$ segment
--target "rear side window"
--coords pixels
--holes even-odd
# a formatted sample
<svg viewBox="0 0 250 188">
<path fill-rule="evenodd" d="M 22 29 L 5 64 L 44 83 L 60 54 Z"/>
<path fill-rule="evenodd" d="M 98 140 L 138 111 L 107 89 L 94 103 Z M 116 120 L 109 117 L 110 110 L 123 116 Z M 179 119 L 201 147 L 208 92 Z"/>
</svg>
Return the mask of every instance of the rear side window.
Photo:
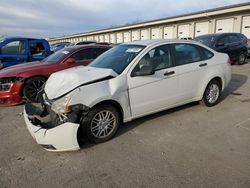
<svg viewBox="0 0 250 188">
<path fill-rule="evenodd" d="M 175 55 L 177 65 L 183 65 L 199 61 L 203 60 L 202 59 L 199 49 L 197 46 L 190 44 L 176 44 L 174 45 Z"/>
<path fill-rule="evenodd" d="M 226 44 L 230 43 L 230 41 L 229 36 L 225 36 L 223 37 L 217 40 L 219 41 L 216 43 L 222 44 Z"/>
<path fill-rule="evenodd" d="M 200 47 L 200 49 L 203 54 L 203 60 L 206 60 L 212 58 L 214 55 L 212 52 L 202 47 Z"/>
<path fill-rule="evenodd" d="M 235 35 L 231 35 L 229 36 L 230 42 L 231 43 L 235 43 L 240 41 L 240 39 Z"/>
<path fill-rule="evenodd" d="M 71 58 L 74 58 L 76 62 L 79 61 L 81 61 L 93 59 L 93 53 L 92 55 L 93 50 L 91 49 L 84 49 L 82 50 L 81 50 L 72 55 Z"/>
<path fill-rule="evenodd" d="M 97 49 L 93 49 L 93 54 L 94 58 L 96 58 L 103 53 L 109 49 L 107 48 L 95 48 Z"/>
</svg>

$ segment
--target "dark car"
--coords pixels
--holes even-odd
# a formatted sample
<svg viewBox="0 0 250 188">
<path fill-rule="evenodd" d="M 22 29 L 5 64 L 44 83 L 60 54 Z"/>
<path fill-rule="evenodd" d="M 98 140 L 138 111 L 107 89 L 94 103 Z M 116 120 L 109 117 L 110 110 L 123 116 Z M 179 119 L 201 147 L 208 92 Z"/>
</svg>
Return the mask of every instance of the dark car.
<svg viewBox="0 0 250 188">
<path fill-rule="evenodd" d="M 10 106 L 19 104 L 23 102 L 23 99 L 33 102 L 38 102 L 39 98 L 38 94 L 44 84 L 49 76 L 53 73 L 62 70 L 76 66 L 83 65 L 87 65 L 93 60 L 101 54 L 111 48 L 111 46 L 103 45 L 87 45 L 83 46 L 78 46 L 68 47 L 58 51 L 48 57 L 41 62 L 25 64 L 18 65 L 7 68 L 0 71 L 0 106 Z"/>
<path fill-rule="evenodd" d="M 240 65 L 245 63 L 247 56 L 247 41 L 248 41 L 246 36 L 240 33 L 219 33 L 215 34 L 211 34 L 199 36 L 193 40 L 198 41 L 202 43 L 219 52 L 226 53 L 228 54 L 232 61 L 237 63 Z"/>
<path fill-rule="evenodd" d="M 68 42 L 58 42 L 60 43 L 55 43 L 50 45 L 51 50 L 53 53 L 66 47 L 70 45 L 72 43 Z"/>
<path fill-rule="evenodd" d="M 12 38 L 7 38 L 1 39 L 0 44 L 0 69 L 3 68 L 23 63 L 27 62 L 38 61 L 42 60 L 51 54 L 51 52 L 49 44 L 47 40 L 43 39 L 24 38 L 18 37 L 10 37 Z"/>
</svg>

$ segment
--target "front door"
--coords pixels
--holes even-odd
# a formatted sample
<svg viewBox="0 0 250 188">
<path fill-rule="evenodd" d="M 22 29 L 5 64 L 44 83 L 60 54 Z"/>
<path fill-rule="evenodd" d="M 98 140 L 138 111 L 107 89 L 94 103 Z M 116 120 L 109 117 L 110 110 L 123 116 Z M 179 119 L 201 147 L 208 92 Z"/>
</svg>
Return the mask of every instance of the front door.
<svg viewBox="0 0 250 188">
<path fill-rule="evenodd" d="M 7 67 L 15 65 L 26 62 L 28 57 L 27 52 L 26 54 L 27 50 L 26 40 L 14 40 L 8 42 L 0 48 L 0 53 L 1 51 L 0 58 L 0 68 Z"/>
<path fill-rule="evenodd" d="M 173 65 L 173 63 L 170 51 L 170 45 L 163 45 L 149 50 L 137 64 L 134 68 L 130 75 L 128 75 L 129 94 L 130 100 L 131 109 L 133 118 L 138 117 L 155 112 L 168 108 L 174 105 L 177 101 L 176 97 L 178 86 L 178 73 Z M 154 72 L 152 75 L 137 76 L 136 72 L 139 72 L 144 69 L 151 66 Z"/>
</svg>

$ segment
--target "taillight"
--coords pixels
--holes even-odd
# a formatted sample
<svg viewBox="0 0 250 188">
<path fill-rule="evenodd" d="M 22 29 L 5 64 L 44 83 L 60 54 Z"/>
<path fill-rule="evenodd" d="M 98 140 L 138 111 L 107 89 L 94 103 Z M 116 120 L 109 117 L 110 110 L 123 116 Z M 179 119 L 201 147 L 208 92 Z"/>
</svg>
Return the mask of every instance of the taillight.
<svg viewBox="0 0 250 188">
<path fill-rule="evenodd" d="M 230 58 L 228 58 L 227 63 L 229 65 L 231 65 L 232 64 Z"/>
</svg>

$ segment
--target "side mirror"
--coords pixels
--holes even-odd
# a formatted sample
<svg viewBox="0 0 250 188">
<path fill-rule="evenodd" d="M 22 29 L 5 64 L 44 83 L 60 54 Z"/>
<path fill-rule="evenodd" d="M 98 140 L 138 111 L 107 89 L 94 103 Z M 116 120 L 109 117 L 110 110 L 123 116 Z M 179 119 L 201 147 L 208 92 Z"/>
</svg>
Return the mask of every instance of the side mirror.
<svg viewBox="0 0 250 188">
<path fill-rule="evenodd" d="M 73 58 L 68 58 L 65 62 L 66 65 L 71 65 L 75 63 L 75 59 Z"/>
<path fill-rule="evenodd" d="M 135 72 L 134 71 L 134 76 L 142 76 L 153 75 L 155 72 L 152 66 L 144 65 L 139 71 Z"/>
</svg>

